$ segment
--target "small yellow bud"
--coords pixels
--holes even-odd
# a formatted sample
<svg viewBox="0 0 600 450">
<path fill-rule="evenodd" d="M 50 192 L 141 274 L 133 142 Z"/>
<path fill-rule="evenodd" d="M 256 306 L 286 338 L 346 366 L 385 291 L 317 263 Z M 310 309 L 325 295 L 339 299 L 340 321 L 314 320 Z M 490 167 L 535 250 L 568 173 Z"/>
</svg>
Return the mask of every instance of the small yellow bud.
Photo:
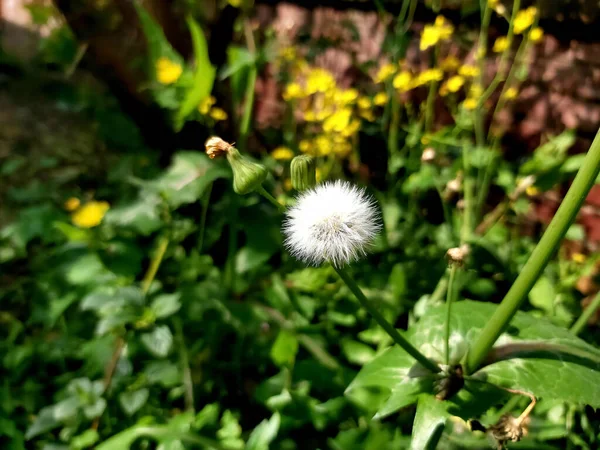
<svg viewBox="0 0 600 450">
<path fill-rule="evenodd" d="M 64 209 L 70 212 L 71 212 L 77 209 L 80 205 L 80 201 L 77 197 L 72 197 L 65 201 L 64 205 Z"/>
</svg>

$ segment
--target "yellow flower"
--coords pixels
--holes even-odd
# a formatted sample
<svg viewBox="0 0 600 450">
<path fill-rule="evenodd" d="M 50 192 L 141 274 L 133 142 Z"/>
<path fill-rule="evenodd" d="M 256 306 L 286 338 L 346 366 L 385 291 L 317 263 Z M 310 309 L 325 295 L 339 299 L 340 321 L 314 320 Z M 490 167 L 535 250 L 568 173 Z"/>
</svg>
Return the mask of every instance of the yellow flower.
<svg viewBox="0 0 600 450">
<path fill-rule="evenodd" d="M 230 5 L 234 7 L 239 8 L 241 6 L 242 0 L 228 0 L 229 5 Z"/>
<path fill-rule="evenodd" d="M 71 212 L 77 209 L 80 205 L 80 201 L 79 199 L 75 197 L 70 197 L 72 198 L 67 199 L 64 204 L 64 209 L 70 212 Z"/>
<path fill-rule="evenodd" d="M 521 34 L 533 24 L 535 20 L 537 13 L 537 8 L 532 6 L 524 10 L 519 11 L 516 16 L 513 26 L 513 30 L 515 34 Z"/>
<path fill-rule="evenodd" d="M 373 99 L 373 103 L 378 106 L 381 106 L 386 105 L 389 99 L 387 93 L 383 92 L 380 92 L 375 95 Z"/>
<path fill-rule="evenodd" d="M 361 109 L 359 113 L 360 117 L 370 122 L 371 122 L 375 121 L 376 118 L 372 110 L 370 109 Z"/>
<path fill-rule="evenodd" d="M 385 81 L 395 74 L 396 70 L 396 66 L 394 64 L 388 63 L 382 66 L 379 70 L 374 79 L 376 83 L 380 83 Z"/>
<path fill-rule="evenodd" d="M 465 77 L 475 77 L 479 75 L 480 71 L 478 67 L 471 65 L 463 65 L 463 66 L 459 68 L 459 74 Z"/>
<path fill-rule="evenodd" d="M 460 65 L 460 61 L 454 56 L 451 55 L 442 60 L 439 66 L 443 71 L 452 71 L 457 69 Z"/>
<path fill-rule="evenodd" d="M 371 99 L 368 97 L 362 96 L 358 98 L 357 102 L 357 106 L 361 109 L 367 109 L 371 108 L 372 104 Z"/>
<path fill-rule="evenodd" d="M 325 135 L 320 135 L 314 140 L 317 155 L 321 156 L 325 156 L 330 154 L 333 150 L 331 141 L 329 137 Z"/>
<path fill-rule="evenodd" d="M 357 90 L 353 88 L 343 90 L 337 90 L 334 94 L 334 102 L 344 105 L 351 104 L 357 101 L 359 94 Z"/>
<path fill-rule="evenodd" d="M 343 137 L 348 137 L 352 136 L 358 132 L 361 124 L 359 120 L 355 119 L 350 122 L 348 126 L 341 130 L 340 132 Z"/>
<path fill-rule="evenodd" d="M 473 98 L 477 98 L 481 96 L 483 93 L 483 87 L 479 84 L 472 84 L 469 91 L 469 96 Z"/>
<path fill-rule="evenodd" d="M 320 168 L 316 168 L 316 181 L 319 182 L 322 180 L 322 172 Z"/>
<path fill-rule="evenodd" d="M 461 89 L 464 84 L 465 81 L 463 77 L 459 75 L 456 75 L 452 77 L 445 83 L 449 92 L 453 92 L 453 93 L 457 92 Z"/>
<path fill-rule="evenodd" d="M 575 262 L 579 264 L 581 264 L 585 262 L 587 258 L 586 255 L 583 254 L 578 252 L 576 252 L 571 255 L 571 259 Z"/>
<path fill-rule="evenodd" d="M 518 96 L 518 92 L 517 88 L 513 87 L 511 87 L 507 89 L 504 94 L 504 97 L 509 100 L 516 98 Z"/>
<path fill-rule="evenodd" d="M 326 132 L 341 132 L 348 127 L 351 119 L 352 114 L 352 110 L 348 108 L 343 108 L 332 115 L 324 121 L 323 126 L 323 130 Z"/>
<path fill-rule="evenodd" d="M 525 191 L 528 196 L 535 196 L 539 194 L 540 192 L 538 188 L 534 186 L 528 186 Z"/>
<path fill-rule="evenodd" d="M 410 73 L 406 71 L 403 71 L 396 75 L 393 80 L 393 84 L 394 88 L 395 88 L 401 92 L 405 92 L 411 89 L 411 81 L 412 77 Z"/>
<path fill-rule="evenodd" d="M 454 30 L 453 26 L 445 20 L 444 16 L 438 16 L 433 25 L 426 25 L 421 36 L 420 43 L 420 50 L 422 51 L 437 44 L 438 42 L 450 39 Z"/>
<path fill-rule="evenodd" d="M 162 57 L 157 60 L 156 65 L 156 77 L 159 82 L 164 85 L 168 85 L 176 82 L 180 77 L 183 71 L 181 64 L 176 63 L 165 57 Z"/>
<path fill-rule="evenodd" d="M 476 108 L 477 106 L 477 102 L 475 99 L 471 98 L 467 98 L 463 103 L 464 108 L 468 110 L 472 110 Z"/>
<path fill-rule="evenodd" d="M 319 92 L 325 92 L 335 88 L 336 84 L 335 80 L 332 74 L 326 70 L 320 68 L 316 68 L 311 70 L 307 78 L 306 83 L 306 91 L 308 95 L 313 94 Z"/>
<path fill-rule="evenodd" d="M 217 121 L 222 121 L 227 119 L 228 117 L 227 113 L 222 109 L 217 107 L 213 107 L 210 111 L 209 113 L 210 117 Z"/>
<path fill-rule="evenodd" d="M 280 146 L 276 148 L 271 152 L 271 156 L 276 160 L 280 161 L 284 161 L 291 160 L 294 156 L 294 152 L 289 148 L 284 146 Z"/>
<path fill-rule="evenodd" d="M 427 69 L 419 74 L 416 78 L 413 83 L 413 87 L 415 87 L 423 85 L 433 81 L 441 81 L 443 78 L 443 74 L 442 70 L 438 69 Z"/>
<path fill-rule="evenodd" d="M 283 186 L 285 191 L 289 191 L 292 190 L 293 186 L 292 185 L 291 179 L 288 178 L 284 180 Z"/>
<path fill-rule="evenodd" d="M 302 98 L 304 94 L 302 87 L 296 82 L 286 84 L 283 96 L 284 100 L 288 101 L 290 100 Z"/>
<path fill-rule="evenodd" d="M 216 100 L 214 96 L 209 96 L 202 100 L 199 106 L 198 107 L 198 111 L 203 115 L 207 115 L 209 112 L 211 107 L 215 104 Z"/>
<path fill-rule="evenodd" d="M 71 215 L 72 223 L 81 228 L 91 228 L 100 224 L 103 218 L 110 207 L 108 203 L 104 201 L 91 201 L 84 205 Z"/>
<path fill-rule="evenodd" d="M 283 60 L 288 61 L 292 61 L 297 58 L 296 57 L 297 55 L 296 48 L 292 46 L 286 46 L 288 47 L 284 47 L 279 50 L 279 55 Z"/>
<path fill-rule="evenodd" d="M 312 145 L 310 141 L 308 140 L 301 140 L 299 143 L 298 147 L 301 152 L 306 153 L 310 153 L 312 149 Z"/>
<path fill-rule="evenodd" d="M 539 42 L 543 38 L 544 32 L 542 28 L 538 27 L 532 29 L 529 34 L 529 39 L 533 42 Z"/>
<path fill-rule="evenodd" d="M 491 8 L 495 8 L 497 5 L 499 1 L 500 0 L 488 0 L 488 2 L 487 2 L 489 7 Z"/>
<path fill-rule="evenodd" d="M 493 52 L 497 53 L 501 53 L 505 51 L 508 47 L 508 38 L 505 36 L 501 36 L 495 40 L 493 47 Z"/>
</svg>

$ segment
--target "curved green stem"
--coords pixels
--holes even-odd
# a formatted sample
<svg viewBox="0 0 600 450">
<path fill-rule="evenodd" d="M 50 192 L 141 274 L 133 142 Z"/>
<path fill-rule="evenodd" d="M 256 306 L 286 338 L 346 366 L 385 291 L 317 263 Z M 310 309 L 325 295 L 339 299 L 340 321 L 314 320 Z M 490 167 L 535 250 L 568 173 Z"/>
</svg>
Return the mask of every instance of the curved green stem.
<svg viewBox="0 0 600 450">
<path fill-rule="evenodd" d="M 512 318 L 548 263 L 575 217 L 594 183 L 600 171 L 600 130 L 594 140 L 577 175 L 552 221 L 509 291 L 473 344 L 466 357 L 465 365 L 466 373 L 470 374 L 477 370 L 500 335 L 508 326 Z"/>
<path fill-rule="evenodd" d="M 262 185 L 256 191 L 270 202 L 277 207 L 280 212 L 285 212 L 285 206 L 284 206 L 275 199 L 271 194 L 266 191 Z"/>
<path fill-rule="evenodd" d="M 585 327 L 587 323 L 591 317 L 600 307 L 600 293 L 598 293 L 591 303 L 587 306 L 578 319 L 573 325 L 570 330 L 575 335 L 579 334 Z"/>
<path fill-rule="evenodd" d="M 155 277 L 159 267 L 166 252 L 169 242 L 169 237 L 162 237 L 158 245 L 147 271 L 141 284 L 141 287 L 144 294 L 147 294 L 152 282 Z"/>
<path fill-rule="evenodd" d="M 449 366 L 450 356 L 450 328 L 451 308 L 454 297 L 455 288 L 454 284 L 456 273 L 458 269 L 458 264 L 453 263 L 450 269 L 449 280 L 447 289 L 446 306 L 445 331 L 445 337 L 444 341 L 445 345 L 445 364 Z"/>
<path fill-rule="evenodd" d="M 345 269 L 333 266 L 335 270 L 362 305 L 376 321 L 388 334 L 395 342 L 421 364 L 426 368 L 435 373 L 442 371 L 436 364 L 421 353 L 388 322 L 384 317 L 372 304 L 367 298 L 352 277 L 347 273 Z"/>
</svg>

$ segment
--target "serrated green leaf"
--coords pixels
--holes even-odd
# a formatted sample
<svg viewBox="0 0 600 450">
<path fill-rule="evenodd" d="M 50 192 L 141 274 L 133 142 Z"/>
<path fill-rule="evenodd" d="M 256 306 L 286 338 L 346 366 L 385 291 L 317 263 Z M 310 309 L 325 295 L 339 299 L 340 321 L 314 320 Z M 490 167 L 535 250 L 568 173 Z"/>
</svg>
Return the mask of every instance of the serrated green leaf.
<svg viewBox="0 0 600 450">
<path fill-rule="evenodd" d="M 208 49 L 205 37 L 200 27 L 190 15 L 186 20 L 192 38 L 194 53 L 196 67 L 191 88 L 187 91 L 178 111 L 175 120 L 175 125 L 176 131 L 181 129 L 185 120 L 197 107 L 203 99 L 209 96 L 212 90 L 216 71 L 215 67 L 211 64 L 208 53 Z"/>
<path fill-rule="evenodd" d="M 416 413 L 413 425 L 412 437 L 410 450 L 435 450 L 445 426 L 446 421 L 450 415 L 447 409 L 448 403 L 436 399 L 433 395 L 427 394 L 423 394 L 419 396 Z"/>
</svg>

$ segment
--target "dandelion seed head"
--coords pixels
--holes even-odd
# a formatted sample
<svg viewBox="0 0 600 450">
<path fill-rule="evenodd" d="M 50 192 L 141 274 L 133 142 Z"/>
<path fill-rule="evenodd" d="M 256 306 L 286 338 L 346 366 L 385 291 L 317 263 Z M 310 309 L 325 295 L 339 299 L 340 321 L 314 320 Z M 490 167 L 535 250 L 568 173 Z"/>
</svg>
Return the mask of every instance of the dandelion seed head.
<svg viewBox="0 0 600 450">
<path fill-rule="evenodd" d="M 364 254 L 381 228 L 380 217 L 374 201 L 363 190 L 347 182 L 337 181 L 324 183 L 302 193 L 297 199 L 297 203 L 287 211 L 283 229 L 285 237 L 285 245 L 293 256 L 309 264 L 319 265 L 329 261 L 338 268 L 356 260 Z"/>
</svg>

